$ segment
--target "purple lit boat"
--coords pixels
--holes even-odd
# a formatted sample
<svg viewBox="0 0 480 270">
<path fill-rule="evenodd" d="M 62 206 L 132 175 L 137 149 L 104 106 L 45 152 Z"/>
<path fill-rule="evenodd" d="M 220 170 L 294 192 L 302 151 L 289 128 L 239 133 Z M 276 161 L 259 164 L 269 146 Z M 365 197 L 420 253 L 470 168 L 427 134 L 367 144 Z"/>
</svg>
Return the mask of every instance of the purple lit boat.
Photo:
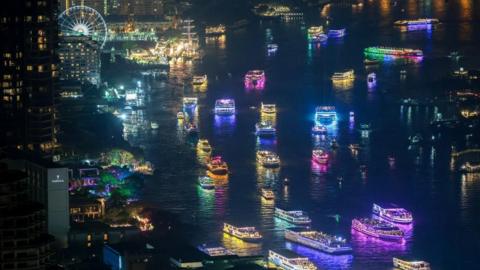
<svg viewBox="0 0 480 270">
<path fill-rule="evenodd" d="M 373 206 L 372 210 L 374 214 L 387 221 L 400 224 L 410 224 L 413 222 L 413 218 L 411 213 L 405 209 L 404 208 L 400 208 L 394 205 L 387 205 L 373 204 Z"/>
<path fill-rule="evenodd" d="M 329 156 L 327 152 L 325 150 L 321 149 L 317 149 L 312 151 L 312 157 L 313 161 L 319 164 L 327 164 L 328 162 Z"/>
<path fill-rule="evenodd" d="M 352 229 L 362 233 L 366 235 L 381 239 L 382 240 L 392 241 L 396 241 L 403 240 L 405 234 L 398 227 L 387 222 L 379 219 L 362 218 L 352 219 Z"/>
</svg>

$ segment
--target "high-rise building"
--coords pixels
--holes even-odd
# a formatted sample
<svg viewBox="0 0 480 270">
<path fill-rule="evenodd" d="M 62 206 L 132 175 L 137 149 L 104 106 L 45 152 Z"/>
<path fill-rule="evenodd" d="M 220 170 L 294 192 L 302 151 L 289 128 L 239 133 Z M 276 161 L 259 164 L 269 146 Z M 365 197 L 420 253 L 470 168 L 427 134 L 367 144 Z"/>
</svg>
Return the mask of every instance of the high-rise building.
<svg viewBox="0 0 480 270">
<path fill-rule="evenodd" d="M 0 146 L 10 146 L 42 152 L 47 155 L 51 154 L 56 145 L 55 110 L 54 104 L 55 96 L 55 80 L 58 74 L 56 64 L 56 51 L 58 33 L 57 26 L 57 0 L 30 0 L 26 1 L 4 1 L 0 10 L 0 109 Z"/>
<path fill-rule="evenodd" d="M 84 83 L 90 83 L 96 85 L 100 84 L 100 49 L 98 43 L 94 41 L 88 36 L 62 36 L 58 52 L 60 62 L 59 67 L 59 75 L 61 81 L 72 81 Z"/>
<path fill-rule="evenodd" d="M 52 249 L 53 237 L 47 234 L 46 226 L 45 211 L 42 205 L 29 201 L 27 193 L 27 175 L 20 171 L 6 169 L 4 165 L 0 170 L 0 269 L 45 269 L 50 265 L 50 259 L 52 255 Z"/>
</svg>

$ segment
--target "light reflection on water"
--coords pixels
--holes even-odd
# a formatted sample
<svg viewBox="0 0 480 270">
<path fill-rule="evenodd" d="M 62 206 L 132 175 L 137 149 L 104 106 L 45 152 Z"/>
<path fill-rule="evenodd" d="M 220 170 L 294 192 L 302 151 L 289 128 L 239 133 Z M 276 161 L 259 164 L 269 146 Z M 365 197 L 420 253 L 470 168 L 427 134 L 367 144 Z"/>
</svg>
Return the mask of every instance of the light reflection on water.
<svg viewBox="0 0 480 270">
<path fill-rule="evenodd" d="M 292 242 L 286 241 L 285 244 L 285 248 L 290 250 L 302 256 L 307 257 L 317 266 L 321 269 L 328 269 L 337 270 L 350 269 L 353 262 L 353 255 L 349 254 L 341 255 L 332 255 L 321 252 Z"/>
</svg>

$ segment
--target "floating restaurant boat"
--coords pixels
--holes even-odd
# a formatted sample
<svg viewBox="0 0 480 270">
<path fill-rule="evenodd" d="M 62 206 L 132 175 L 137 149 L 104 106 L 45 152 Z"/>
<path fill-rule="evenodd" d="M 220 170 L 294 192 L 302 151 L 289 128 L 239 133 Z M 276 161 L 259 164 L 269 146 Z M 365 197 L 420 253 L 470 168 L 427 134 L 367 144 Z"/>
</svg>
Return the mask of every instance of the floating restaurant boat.
<svg viewBox="0 0 480 270">
<path fill-rule="evenodd" d="M 213 178 L 218 177 L 223 177 L 227 176 L 229 172 L 227 163 L 225 161 L 224 162 L 220 156 L 216 156 L 211 159 L 207 164 L 207 175 Z"/>
<path fill-rule="evenodd" d="M 357 219 L 352 219 L 352 229 L 362 233 L 366 235 L 370 236 L 384 240 L 402 240 L 405 234 L 396 226 L 382 220 L 378 219 L 362 218 Z"/>
<path fill-rule="evenodd" d="M 267 121 L 263 121 L 259 123 L 258 122 L 255 126 L 255 130 L 256 128 L 255 134 L 260 137 L 268 137 L 275 136 L 276 132 L 276 129 L 271 122 Z"/>
<path fill-rule="evenodd" d="M 385 220 L 390 222 L 402 224 L 409 224 L 413 222 L 413 218 L 411 213 L 405 209 L 403 208 L 396 207 L 395 205 L 387 205 L 373 204 L 372 212 L 376 215 Z"/>
<path fill-rule="evenodd" d="M 328 162 L 329 156 L 327 152 L 325 150 L 321 149 L 317 149 L 312 151 L 312 157 L 313 161 L 319 164 L 327 164 Z"/>
<path fill-rule="evenodd" d="M 327 129 L 324 125 L 318 124 L 317 124 L 312 127 L 312 134 L 315 135 L 322 135 L 326 134 L 328 130 Z"/>
<path fill-rule="evenodd" d="M 308 216 L 306 212 L 298 210 L 288 211 L 279 208 L 275 208 L 274 216 L 276 217 L 284 220 L 295 225 L 308 225 L 311 223 L 311 219 Z"/>
<path fill-rule="evenodd" d="M 235 113 L 235 103 L 233 99 L 218 99 L 217 101 L 216 99 L 215 107 L 214 111 L 216 115 L 234 115 Z"/>
<path fill-rule="evenodd" d="M 315 116 L 315 120 L 317 124 L 319 123 L 324 124 L 322 123 L 330 124 L 336 121 L 337 120 L 337 116 L 336 111 L 334 106 L 318 106 L 317 108 L 316 106 Z"/>
<path fill-rule="evenodd" d="M 423 53 L 422 50 L 416 49 L 401 48 L 385 47 L 378 46 L 376 47 L 369 47 L 364 49 L 364 53 L 367 57 L 371 56 L 376 57 L 380 56 L 381 57 L 388 57 L 409 58 L 419 58 L 423 57 Z"/>
<path fill-rule="evenodd" d="M 196 125 L 193 123 L 185 123 L 184 127 L 185 131 L 189 134 L 193 134 L 191 135 L 198 133 L 198 129 Z"/>
<path fill-rule="evenodd" d="M 197 150 L 204 152 L 202 153 L 207 153 L 207 154 L 211 153 L 212 149 L 212 148 L 209 143 L 207 139 L 199 139 L 197 143 Z"/>
<path fill-rule="evenodd" d="M 315 270 L 318 268 L 306 257 L 302 257 L 288 250 L 279 250 L 277 251 L 269 250 L 268 261 L 281 269 L 292 270 Z"/>
<path fill-rule="evenodd" d="M 196 107 L 198 102 L 198 98 L 194 97 L 184 97 L 183 100 L 183 107 L 186 109 L 192 109 Z"/>
<path fill-rule="evenodd" d="M 177 115 L 177 119 L 184 119 L 185 118 L 185 114 L 182 112 L 178 112 Z"/>
<path fill-rule="evenodd" d="M 347 29 L 344 28 L 340 29 L 330 29 L 328 32 L 328 37 L 331 38 L 340 38 L 344 36 L 345 36 L 346 30 Z"/>
<path fill-rule="evenodd" d="M 198 178 L 199 184 L 201 188 L 206 189 L 214 189 L 215 187 L 213 180 L 213 179 L 207 176 L 202 176 Z"/>
<path fill-rule="evenodd" d="M 422 261 L 408 261 L 400 259 L 394 257 L 393 259 L 393 263 L 394 267 L 404 270 L 431 270 L 430 265 L 428 262 Z"/>
<path fill-rule="evenodd" d="M 249 242 L 259 242 L 262 238 L 261 234 L 254 228 L 256 227 L 236 227 L 232 225 L 225 223 L 224 222 L 223 231 L 223 232 L 238 238 L 244 241 Z"/>
<path fill-rule="evenodd" d="M 198 250 L 199 250 L 207 255 L 211 257 L 220 257 L 229 256 L 233 256 L 236 254 L 222 246 L 208 247 L 210 246 L 204 245 L 200 245 L 202 246 L 198 246 Z"/>
<path fill-rule="evenodd" d="M 275 196 L 273 190 L 264 188 L 262 188 L 261 191 L 262 197 L 267 200 L 274 200 L 275 198 Z"/>
<path fill-rule="evenodd" d="M 261 113 L 268 114 L 275 114 L 276 112 L 276 105 L 274 104 L 267 104 L 261 103 Z"/>
<path fill-rule="evenodd" d="M 432 18 L 419 18 L 421 19 L 403 20 L 398 20 L 394 22 L 394 25 L 399 26 L 403 26 L 422 25 L 427 25 L 438 24 L 440 21 L 438 19 Z"/>
<path fill-rule="evenodd" d="M 195 86 L 202 86 L 207 84 L 208 82 L 208 78 L 206 74 L 204 75 L 199 75 L 193 76 L 192 80 L 192 84 Z"/>
<path fill-rule="evenodd" d="M 278 49 L 278 45 L 274 43 L 270 43 L 272 44 L 267 44 L 267 50 L 269 53 L 273 53 L 277 51 Z"/>
<path fill-rule="evenodd" d="M 207 26 L 205 29 L 205 35 L 208 36 L 215 36 L 222 35 L 226 33 L 226 29 L 225 25 L 221 24 L 214 26 Z"/>
<path fill-rule="evenodd" d="M 247 72 L 244 79 L 245 86 L 248 87 L 263 88 L 265 83 L 265 74 L 263 70 L 251 70 Z"/>
<path fill-rule="evenodd" d="M 264 167 L 269 168 L 275 168 L 280 166 L 280 159 L 278 155 L 273 152 L 269 151 L 261 150 L 262 151 L 257 151 L 256 156 L 257 161 Z"/>
<path fill-rule="evenodd" d="M 351 70 L 347 70 L 343 72 L 336 72 L 332 75 L 331 79 L 334 81 L 352 80 L 355 78 L 354 71 L 352 68 Z"/>
<path fill-rule="evenodd" d="M 339 237 L 333 236 L 319 231 L 311 230 L 307 230 L 303 228 L 289 228 L 285 230 L 285 239 L 289 240 L 289 241 L 301 244 L 306 246 L 312 248 L 331 254 L 343 254 L 352 252 L 352 247 L 347 243 L 346 239 Z"/>
</svg>

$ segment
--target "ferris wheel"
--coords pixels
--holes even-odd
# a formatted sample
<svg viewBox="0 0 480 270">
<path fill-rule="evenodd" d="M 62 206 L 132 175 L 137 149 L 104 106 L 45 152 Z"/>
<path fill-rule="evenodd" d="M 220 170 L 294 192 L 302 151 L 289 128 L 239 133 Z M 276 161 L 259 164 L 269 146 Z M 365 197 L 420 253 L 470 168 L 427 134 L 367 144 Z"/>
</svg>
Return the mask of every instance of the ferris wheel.
<svg viewBox="0 0 480 270">
<path fill-rule="evenodd" d="M 60 32 L 62 35 L 69 36 L 81 35 L 90 37 L 99 44 L 102 49 L 107 39 L 107 28 L 106 23 L 102 16 L 95 9 L 85 6 L 74 6 L 60 13 L 59 20 Z"/>
</svg>

